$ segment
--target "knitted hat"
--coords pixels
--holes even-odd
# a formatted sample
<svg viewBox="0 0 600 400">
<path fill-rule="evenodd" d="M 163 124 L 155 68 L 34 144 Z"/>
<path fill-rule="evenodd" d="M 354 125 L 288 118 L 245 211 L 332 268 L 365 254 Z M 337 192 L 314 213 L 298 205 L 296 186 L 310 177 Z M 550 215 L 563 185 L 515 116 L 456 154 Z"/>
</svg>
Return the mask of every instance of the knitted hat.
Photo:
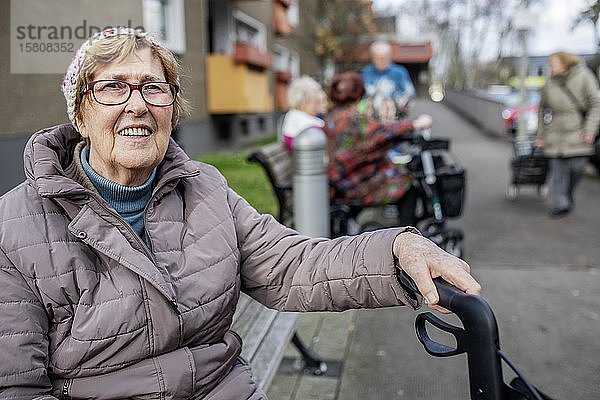
<svg viewBox="0 0 600 400">
<path fill-rule="evenodd" d="M 159 42 L 146 32 L 140 29 L 136 29 L 128 27 L 112 27 L 96 33 L 85 42 L 81 46 L 73 57 L 62 83 L 62 90 L 66 100 L 67 106 L 67 113 L 70 120 L 77 130 L 78 129 L 75 118 L 75 111 L 77 92 L 77 81 L 87 53 L 95 43 L 105 39 L 121 35 L 135 36 L 137 38 L 145 38 L 151 42 L 155 47 L 163 47 Z"/>
</svg>

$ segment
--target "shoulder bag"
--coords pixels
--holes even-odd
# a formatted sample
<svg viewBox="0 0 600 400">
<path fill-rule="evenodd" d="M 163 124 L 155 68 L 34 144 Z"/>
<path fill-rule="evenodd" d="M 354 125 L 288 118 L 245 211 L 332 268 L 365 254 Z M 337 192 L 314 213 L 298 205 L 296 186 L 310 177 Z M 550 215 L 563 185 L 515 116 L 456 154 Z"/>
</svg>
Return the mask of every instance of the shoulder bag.
<svg viewBox="0 0 600 400">
<path fill-rule="evenodd" d="M 587 114 L 587 110 L 583 109 L 574 95 L 566 85 L 566 84 L 560 86 L 563 90 L 570 98 L 573 103 L 581 115 L 583 120 L 585 121 Z M 600 131 L 597 131 L 594 141 L 594 149 L 595 157 L 600 157 Z"/>
</svg>

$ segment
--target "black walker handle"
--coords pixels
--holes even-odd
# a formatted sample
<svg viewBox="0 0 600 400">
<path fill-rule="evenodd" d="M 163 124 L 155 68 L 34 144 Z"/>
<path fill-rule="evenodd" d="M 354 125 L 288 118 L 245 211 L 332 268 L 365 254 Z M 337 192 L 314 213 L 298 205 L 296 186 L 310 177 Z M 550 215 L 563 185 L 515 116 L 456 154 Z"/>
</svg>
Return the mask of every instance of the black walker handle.
<svg viewBox="0 0 600 400">
<path fill-rule="evenodd" d="M 550 399 L 532 387 L 501 351 L 497 324 L 493 311 L 487 302 L 480 296 L 466 294 L 440 278 L 435 278 L 434 282 L 439 295 L 439 305 L 456 314 L 464 327 L 457 327 L 442 320 L 430 312 L 421 313 L 417 317 L 415 323 L 416 335 L 428 353 L 437 357 L 446 357 L 466 353 L 467 357 L 471 400 L 503 400 Z M 528 390 L 518 390 L 504 383 L 501 364 L 503 358 L 517 374 Z M 454 336 L 457 344 L 456 348 L 432 340 L 427 331 L 427 322 L 437 328 Z M 400 283 L 415 300 L 419 292 L 414 282 L 404 271 L 400 271 L 398 275 Z"/>
</svg>

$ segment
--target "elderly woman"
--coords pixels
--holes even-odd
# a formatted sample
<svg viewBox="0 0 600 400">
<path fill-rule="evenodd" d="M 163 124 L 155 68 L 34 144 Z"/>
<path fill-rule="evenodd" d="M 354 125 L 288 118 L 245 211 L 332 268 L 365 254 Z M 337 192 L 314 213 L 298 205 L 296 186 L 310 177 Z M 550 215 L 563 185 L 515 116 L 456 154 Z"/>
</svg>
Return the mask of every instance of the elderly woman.
<svg viewBox="0 0 600 400">
<path fill-rule="evenodd" d="M 410 300 L 395 276 L 400 267 L 413 277 L 428 303 L 434 306 L 438 299 L 431 277 L 441 276 L 468 292 L 477 294 L 481 288 L 468 272 L 468 264 L 445 253 L 411 228 L 393 229 L 334 240 L 306 237 L 278 223 L 272 216 L 259 214 L 230 188 L 215 168 L 191 160 L 169 136 L 186 106 L 179 88 L 179 67 L 171 52 L 142 32 L 126 28 L 112 28 L 95 35 L 80 47 L 68 70 L 63 84 L 70 124 L 47 128 L 33 135 L 27 145 L 24 157 L 27 180 L 0 199 L 0 355 L 0 397 L 15 399 L 93 398 L 180 399 L 265 399 L 265 395 L 254 385 L 248 364 L 240 358 L 241 340 L 230 328 L 237 301 L 242 290 L 268 307 L 289 311 L 336 310 L 419 304 Z"/>
<path fill-rule="evenodd" d="M 353 72 L 344 72 L 334 76 L 330 88 L 330 98 L 334 105 L 326 120 L 325 132 L 328 140 L 329 165 L 328 172 L 330 183 L 334 191 L 333 196 L 344 203 L 360 202 L 363 206 L 378 206 L 390 204 L 397 204 L 399 211 L 399 224 L 415 224 L 416 193 L 407 171 L 401 169 L 392 162 L 388 155 L 389 151 L 401 141 L 407 133 L 431 126 L 431 116 L 421 115 L 415 121 L 400 120 L 390 124 L 385 124 L 370 117 L 365 111 L 361 100 L 366 92 L 360 74 Z"/>
<path fill-rule="evenodd" d="M 287 98 L 290 109 L 285 115 L 282 126 L 282 133 L 283 141 L 288 150 L 293 150 L 293 142 L 295 137 L 301 132 L 309 128 L 322 128 L 324 123 L 320 116 L 323 116 L 327 111 L 327 96 L 321 87 L 315 80 L 308 76 L 303 76 L 292 81 L 288 89 Z"/>
<path fill-rule="evenodd" d="M 543 87 L 539 107 L 539 125 L 536 142 L 538 146 L 543 148 L 545 155 L 549 158 L 550 174 L 550 197 L 552 205 L 550 216 L 558 219 L 568 214 L 574 206 L 574 191 L 583 174 L 584 169 L 593 151 L 593 143 L 600 119 L 600 99 L 598 95 L 598 83 L 592 71 L 575 55 L 565 52 L 557 52 L 549 55 L 550 77 Z"/>
</svg>

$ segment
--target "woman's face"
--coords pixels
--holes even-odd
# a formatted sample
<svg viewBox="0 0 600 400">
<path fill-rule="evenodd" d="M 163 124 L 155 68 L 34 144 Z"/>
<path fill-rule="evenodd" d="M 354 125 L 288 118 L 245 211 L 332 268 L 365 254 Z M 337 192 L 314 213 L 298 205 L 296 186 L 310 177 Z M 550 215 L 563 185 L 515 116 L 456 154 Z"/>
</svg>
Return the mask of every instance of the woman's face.
<svg viewBox="0 0 600 400">
<path fill-rule="evenodd" d="M 317 98 L 316 103 L 317 101 L 316 110 L 316 115 L 323 115 L 327 113 L 328 109 L 328 102 L 327 95 L 324 90 L 320 90 L 317 95 Z"/>
<path fill-rule="evenodd" d="M 314 92 L 310 98 L 308 102 L 304 103 L 299 109 L 313 116 L 321 115 L 327 113 L 327 96 L 325 92 L 321 90 L 317 90 L 319 91 Z"/>
<path fill-rule="evenodd" d="M 94 100 L 89 91 L 82 102 L 82 120 L 79 124 L 81 135 L 88 140 L 90 148 L 89 163 L 97 173 L 107 179 L 122 185 L 135 186 L 142 184 L 149 176 L 154 167 L 162 161 L 167 148 L 172 128 L 173 105 L 165 107 L 152 106 L 146 103 L 138 90 L 134 90 L 126 103 L 119 105 L 101 105 Z M 162 64 L 158 58 L 152 55 L 150 48 L 144 48 L 137 51 L 119 63 L 109 64 L 92 77 L 92 81 L 107 79 L 117 79 L 133 84 L 139 84 L 152 81 L 166 81 Z"/>
<path fill-rule="evenodd" d="M 549 63 L 550 68 L 551 76 L 555 76 L 564 74 L 566 71 L 566 69 L 560 58 L 556 57 L 550 57 L 548 61 Z"/>
</svg>

